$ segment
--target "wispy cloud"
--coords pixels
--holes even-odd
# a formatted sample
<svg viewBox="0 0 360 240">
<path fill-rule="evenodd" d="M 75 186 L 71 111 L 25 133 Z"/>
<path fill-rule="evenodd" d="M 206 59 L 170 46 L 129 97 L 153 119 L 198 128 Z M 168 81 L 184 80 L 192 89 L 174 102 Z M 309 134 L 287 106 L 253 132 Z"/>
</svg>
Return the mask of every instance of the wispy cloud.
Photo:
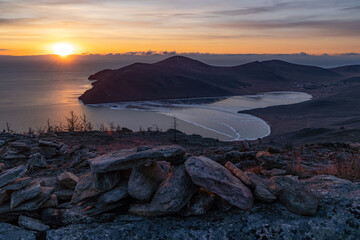
<svg viewBox="0 0 360 240">
<path fill-rule="evenodd" d="M 232 15 L 241 15 L 256 14 L 263 13 L 280 11 L 284 11 L 284 10 L 298 7 L 299 5 L 298 3 L 288 2 L 282 2 L 266 6 L 252 7 L 237 9 L 224 10 L 218 11 L 213 11 L 208 13 L 212 14 L 223 15 L 227 16 Z"/>
</svg>

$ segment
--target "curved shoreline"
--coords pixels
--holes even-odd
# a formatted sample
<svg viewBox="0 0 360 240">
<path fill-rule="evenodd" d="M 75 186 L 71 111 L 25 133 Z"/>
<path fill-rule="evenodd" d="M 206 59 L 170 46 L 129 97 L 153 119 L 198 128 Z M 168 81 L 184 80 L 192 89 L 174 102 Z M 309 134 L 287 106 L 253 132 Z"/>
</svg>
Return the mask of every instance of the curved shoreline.
<svg viewBox="0 0 360 240">
<path fill-rule="evenodd" d="M 287 105 L 307 101 L 312 99 L 312 96 L 306 93 L 301 92 L 281 91 L 276 92 L 269 92 L 252 95 L 225 96 L 219 97 L 192 98 L 188 99 L 172 99 L 152 101 L 137 101 L 116 103 L 92 104 L 85 104 L 88 106 L 102 106 L 114 110 L 149 111 L 154 112 L 171 117 L 175 117 L 180 120 L 187 123 L 202 129 L 219 135 L 219 139 L 223 141 L 255 140 L 259 138 L 264 138 L 270 136 L 272 132 L 271 127 L 265 120 L 253 115 L 243 113 L 239 114 L 239 107 L 244 110 L 257 109 L 262 107 L 257 107 L 242 105 L 236 105 L 232 106 L 218 104 L 224 101 L 229 100 L 241 102 L 252 101 L 254 98 L 260 101 L 267 97 L 272 97 L 277 95 L 294 94 L 299 100 L 287 99 L 291 102 L 284 102 L 280 104 L 274 102 L 280 102 L 278 98 L 273 99 L 274 103 L 273 104 L 266 102 L 262 104 L 267 104 L 270 106 L 274 106 Z M 245 135 L 237 130 L 234 124 L 228 123 L 221 118 L 211 124 L 205 124 L 200 121 L 192 120 L 191 111 L 196 111 L 196 109 L 207 111 L 214 111 L 214 115 L 219 115 L 223 118 L 224 114 L 229 114 L 229 117 L 224 119 L 229 121 L 234 120 L 230 114 L 240 118 L 244 117 L 250 120 L 260 123 L 263 127 L 262 133 L 255 137 Z M 220 130 L 214 127 L 208 125 L 219 124 L 218 126 L 225 126 L 230 132 Z M 207 113 L 206 117 L 213 118 L 211 114 Z M 179 129 L 181 130 L 191 134 L 192 133 L 184 129 Z M 186 113 L 180 112 L 184 109 L 190 113 Z M 200 135 L 205 136 L 209 134 L 200 133 Z M 190 117 L 182 117 L 187 114 Z M 242 121 L 244 119 L 238 119 L 238 121 Z M 209 100 L 214 100 L 209 103 Z"/>
</svg>

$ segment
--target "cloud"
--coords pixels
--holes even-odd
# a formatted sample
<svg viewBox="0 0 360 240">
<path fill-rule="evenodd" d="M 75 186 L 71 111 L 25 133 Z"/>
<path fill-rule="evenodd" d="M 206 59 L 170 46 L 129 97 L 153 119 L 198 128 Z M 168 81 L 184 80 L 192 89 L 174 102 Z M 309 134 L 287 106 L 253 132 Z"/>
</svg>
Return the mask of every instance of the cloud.
<svg viewBox="0 0 360 240">
<path fill-rule="evenodd" d="M 210 14 L 223 15 L 227 16 L 232 15 L 242 15 L 255 14 L 262 13 L 279 11 L 299 6 L 300 5 L 296 3 L 284 2 L 280 2 L 282 3 L 277 3 L 273 5 L 267 6 L 252 7 L 246 8 L 228 10 L 216 11 L 209 12 Z"/>
<path fill-rule="evenodd" d="M 8 51 L 10 49 L 0 49 L 0 51 Z"/>
<path fill-rule="evenodd" d="M 311 34 L 325 36 L 360 36 L 360 20 L 354 20 L 287 20 L 289 21 L 283 20 L 243 21 L 237 21 L 218 23 L 217 28 L 243 29 L 270 30 L 283 29 L 287 29 L 292 31 L 297 30 L 299 35 L 309 35 Z"/>
</svg>

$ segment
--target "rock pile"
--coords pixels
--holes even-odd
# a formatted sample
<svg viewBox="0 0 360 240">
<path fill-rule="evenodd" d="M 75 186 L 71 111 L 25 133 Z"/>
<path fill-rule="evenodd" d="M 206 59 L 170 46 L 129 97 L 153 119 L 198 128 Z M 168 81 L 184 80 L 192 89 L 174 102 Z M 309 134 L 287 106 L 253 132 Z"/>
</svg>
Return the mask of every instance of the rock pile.
<svg viewBox="0 0 360 240">
<path fill-rule="evenodd" d="M 4 155 L 3 159 L 5 167 L 0 173 L 0 221 L 15 223 L 25 230 L 6 224 L 2 226 L 21 235 L 27 231 L 30 235 L 45 231 L 49 232 L 49 236 L 55 232 L 49 229 L 75 224 L 84 224 L 98 222 L 109 222 L 120 216 L 129 214 L 141 216 L 166 216 L 175 214 L 181 216 L 196 216 L 213 212 L 225 212 L 232 208 L 236 211 L 243 211 L 242 214 L 252 214 L 259 206 L 270 205 L 280 207 L 300 216 L 314 216 L 321 207 L 322 199 L 326 195 L 316 179 L 329 183 L 325 188 L 331 188 L 330 183 L 346 184 L 350 190 L 350 183 L 331 176 L 320 176 L 301 181 L 297 176 L 287 175 L 285 160 L 275 154 L 280 152 L 275 149 L 265 152 L 244 152 L 240 154 L 231 149 L 226 156 L 239 158 L 243 157 L 247 159 L 256 158 L 264 167 L 256 173 L 242 170 L 230 161 L 224 166 L 205 156 L 190 156 L 182 146 L 174 145 L 151 147 L 140 147 L 112 152 L 95 157 L 95 155 L 80 149 L 74 150 L 67 146 L 53 142 L 39 140 L 35 142 L 15 141 L 3 143 Z M 45 177 L 36 177 L 36 174 L 30 174 L 34 169 L 48 167 L 47 159 L 67 155 L 69 166 L 75 163 L 76 167 L 82 166 L 84 171 L 80 171 L 76 168 L 64 168 Z M 20 154 L 25 158 L 18 158 L 18 166 L 13 166 L 13 158 L 6 157 Z M 330 195 L 331 200 L 339 196 Z"/>
</svg>

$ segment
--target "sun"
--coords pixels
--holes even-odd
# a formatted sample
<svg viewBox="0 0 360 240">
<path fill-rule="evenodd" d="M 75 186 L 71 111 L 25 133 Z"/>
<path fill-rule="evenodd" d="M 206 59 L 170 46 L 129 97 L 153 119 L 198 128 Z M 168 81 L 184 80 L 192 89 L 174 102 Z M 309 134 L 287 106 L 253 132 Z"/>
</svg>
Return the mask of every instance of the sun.
<svg viewBox="0 0 360 240">
<path fill-rule="evenodd" d="M 72 45 L 64 43 L 60 43 L 58 44 L 54 44 L 52 47 L 54 54 L 62 56 L 66 56 L 72 54 L 74 49 Z"/>
</svg>

